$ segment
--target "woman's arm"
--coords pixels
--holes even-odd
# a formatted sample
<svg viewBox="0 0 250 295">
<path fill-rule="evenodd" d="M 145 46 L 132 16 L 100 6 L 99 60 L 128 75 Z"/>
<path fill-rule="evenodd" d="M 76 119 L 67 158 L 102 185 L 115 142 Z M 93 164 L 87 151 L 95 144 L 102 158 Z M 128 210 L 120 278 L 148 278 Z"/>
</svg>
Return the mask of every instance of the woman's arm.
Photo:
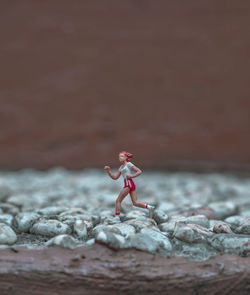
<svg viewBox="0 0 250 295">
<path fill-rule="evenodd" d="M 142 170 L 137 167 L 135 165 L 131 167 L 132 170 L 136 172 L 136 173 L 132 175 L 133 174 L 127 174 L 127 177 L 130 178 L 134 178 L 138 176 L 142 173 Z"/>
<path fill-rule="evenodd" d="M 110 167 L 109 166 L 105 166 L 104 169 L 105 170 L 106 170 L 110 177 L 115 180 L 119 178 L 121 174 L 121 172 L 119 171 L 115 174 L 114 174 L 110 171 Z"/>
</svg>

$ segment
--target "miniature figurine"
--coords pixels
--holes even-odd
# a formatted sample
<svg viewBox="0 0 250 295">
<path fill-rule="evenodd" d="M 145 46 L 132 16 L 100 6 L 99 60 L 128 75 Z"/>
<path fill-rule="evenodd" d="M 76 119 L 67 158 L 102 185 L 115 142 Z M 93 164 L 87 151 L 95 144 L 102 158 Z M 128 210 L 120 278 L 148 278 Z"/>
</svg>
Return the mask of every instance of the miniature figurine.
<svg viewBox="0 0 250 295">
<path fill-rule="evenodd" d="M 111 173 L 110 168 L 109 166 L 105 166 L 104 168 L 112 179 L 116 180 L 120 177 L 121 173 L 124 179 L 124 186 L 118 197 L 116 201 L 116 211 L 115 215 L 119 217 L 121 209 L 121 203 L 128 193 L 130 193 L 130 196 L 134 206 L 145 208 L 149 209 L 149 215 L 152 219 L 153 211 L 155 207 L 150 205 L 147 203 L 138 201 L 137 199 L 136 188 L 135 184 L 132 179 L 140 175 L 142 172 L 140 169 L 133 164 L 130 161 L 133 156 L 134 155 L 130 153 L 125 151 L 123 151 L 119 153 L 119 160 L 122 164 L 116 174 Z M 132 174 L 132 171 L 136 172 L 134 173 L 136 174 Z"/>
</svg>

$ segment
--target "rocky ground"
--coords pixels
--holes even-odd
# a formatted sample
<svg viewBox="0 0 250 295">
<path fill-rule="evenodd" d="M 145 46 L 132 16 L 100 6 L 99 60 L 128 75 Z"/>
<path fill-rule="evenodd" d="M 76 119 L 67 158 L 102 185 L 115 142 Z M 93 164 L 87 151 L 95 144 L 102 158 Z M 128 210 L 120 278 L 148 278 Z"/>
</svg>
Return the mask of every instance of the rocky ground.
<svg viewBox="0 0 250 295">
<path fill-rule="evenodd" d="M 183 256 L 193 260 L 202 261 L 221 253 L 234 254 L 244 257 L 250 256 L 250 177 L 242 177 L 228 173 L 214 173 L 200 174 L 188 172 L 145 172 L 139 177 L 134 179 L 139 200 L 155 205 L 156 209 L 150 217 L 148 210 L 133 206 L 129 194 L 122 203 L 122 211 L 120 219 L 114 218 L 115 208 L 115 201 L 122 186 L 123 182 L 121 178 L 117 181 L 111 180 L 103 170 L 86 170 L 74 172 L 59 168 L 46 171 L 22 170 L 14 172 L 0 172 L 0 248 L 16 248 L 22 246 L 41 249 L 55 244 L 63 247 L 72 249 L 83 246 L 90 246 L 96 243 L 102 244 L 116 250 L 133 248 L 166 257 L 177 256 Z"/>
<path fill-rule="evenodd" d="M 0 172 L 0 294 L 7 294 L 71 294 L 172 294 L 235 294 L 248 295 L 250 290 L 250 238 L 250 177 L 224 173 L 212 173 L 202 174 L 187 172 L 145 172 L 134 180 L 137 188 L 138 199 L 156 206 L 151 215 L 148 210 L 133 206 L 129 194 L 122 203 L 122 212 L 120 218 L 115 217 L 115 201 L 123 185 L 123 180 L 114 181 L 102 170 L 86 170 L 74 172 L 59 168 L 55 168 L 47 171 L 22 170 L 14 172 Z"/>
</svg>

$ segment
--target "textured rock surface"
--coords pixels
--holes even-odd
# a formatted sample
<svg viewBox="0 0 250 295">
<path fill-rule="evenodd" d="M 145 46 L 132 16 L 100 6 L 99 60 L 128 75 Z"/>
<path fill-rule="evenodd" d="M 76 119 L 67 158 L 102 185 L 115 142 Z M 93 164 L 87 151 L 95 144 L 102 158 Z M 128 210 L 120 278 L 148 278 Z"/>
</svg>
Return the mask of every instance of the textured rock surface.
<svg viewBox="0 0 250 295">
<path fill-rule="evenodd" d="M 115 201 L 122 186 L 122 179 L 113 182 L 103 171 L 93 169 L 75 172 L 57 168 L 46 172 L 27 170 L 13 172 L 0 172 L 0 191 L 3 186 L 5 193 L 0 205 L 1 211 L 0 238 L 0 269 L 6 271 L 0 280 L 0 293 L 5 294 L 25 282 L 25 274 L 30 277 L 32 272 L 32 283 L 38 291 L 46 281 L 48 294 L 51 289 L 51 281 L 67 283 L 67 275 L 72 276 L 72 294 L 82 291 L 91 282 L 88 289 L 94 294 L 101 290 L 110 293 L 111 285 L 125 294 L 138 287 L 139 294 L 168 291 L 172 294 L 181 294 L 180 290 L 190 287 L 193 293 L 218 294 L 224 287 L 226 294 L 236 294 L 236 290 L 240 290 L 239 294 L 247 294 L 249 286 L 246 279 L 245 263 L 249 262 L 250 250 L 249 219 L 247 213 L 250 206 L 249 200 L 250 179 L 230 174 L 208 173 L 209 174 L 159 172 L 143 172 L 142 176 L 135 179 L 137 190 L 138 200 L 157 206 L 151 219 L 148 210 L 133 206 L 129 195 L 123 200 L 121 216 L 115 216 Z M 99 267 L 100 277 L 87 276 L 88 267 L 82 265 L 81 252 L 91 253 L 92 249 L 98 251 L 89 261 L 90 267 Z M 34 269 L 29 268 L 25 263 L 29 264 L 24 252 L 33 250 L 38 252 L 31 257 Z M 13 283 L 13 269 L 18 266 L 19 281 Z M 127 281 L 127 288 L 122 280 L 132 273 L 133 283 Z M 158 261 L 159 256 L 162 260 L 162 264 L 148 268 L 152 261 Z M 114 269 L 118 269 L 120 280 L 115 280 Z M 62 256 L 66 253 L 66 257 L 70 256 L 69 266 Z M 140 262 L 136 263 L 138 252 L 142 257 Z M 4 258 L 6 253 L 14 256 L 10 259 Z M 20 265 L 30 269 L 19 271 Z M 26 295 L 35 290 L 27 288 Z M 127 253 L 136 253 L 136 255 L 127 257 Z M 236 284 L 229 284 L 229 277 L 231 282 L 235 279 Z M 115 259 L 107 258 L 107 253 Z M 38 257 L 47 261 L 37 261 Z M 51 270 L 47 260 L 51 260 Z M 81 279 L 86 280 L 83 287 Z M 44 278 L 39 280 L 39 273 Z M 21 259 L 19 263 L 14 257 Z M 36 270 L 36 262 L 40 264 Z M 119 262 L 114 260 L 119 256 Z M 56 256 L 53 249 L 57 249 Z M 48 274 L 50 280 L 45 279 Z M 211 286 L 213 278 L 215 284 Z M 213 288 L 208 291 L 206 287 Z M 152 284 L 157 279 L 157 284 Z M 63 273 L 60 267 L 64 267 Z M 97 291 L 93 291 L 95 285 Z M 110 267 L 112 272 L 108 273 Z"/>
<path fill-rule="evenodd" d="M 214 236 L 213 236 L 210 241 L 210 245 L 219 251 L 224 253 L 228 253 L 240 255 L 244 257 L 249 256 L 250 256 L 250 239 L 249 235 L 245 235 L 227 234 L 219 234 Z"/>
<path fill-rule="evenodd" d="M 40 215 L 32 212 L 21 212 L 16 215 L 15 214 L 15 218 L 16 230 L 19 232 L 29 232 L 29 231 L 31 227 L 40 217 Z"/>
<path fill-rule="evenodd" d="M 250 275 L 250 257 L 244 258 L 233 255 L 222 255 L 213 257 L 206 261 L 198 262 L 190 261 L 182 257 L 173 257 L 164 259 L 159 254 L 155 255 L 134 249 L 127 249 L 116 251 L 99 244 L 88 247 L 80 247 L 72 250 L 54 246 L 39 250 L 31 250 L 24 247 L 0 250 L 0 295 L 19 294 L 23 290 L 22 294 L 32 295 L 37 294 L 64 294 L 68 295 L 95 294 L 116 294 L 119 288 L 119 294 L 155 294 L 159 295 L 168 294 L 182 295 L 201 294 L 217 295 L 215 294 L 245 295 L 249 294 L 250 283 L 249 279 Z"/>
<path fill-rule="evenodd" d="M 7 225 L 3 223 L 0 223 L 0 245 L 4 244 L 11 245 L 15 243 L 17 239 L 17 237 L 15 233 L 12 229 L 12 228 Z"/>
<path fill-rule="evenodd" d="M 216 222 L 214 226 L 213 227 L 213 232 L 218 233 L 233 233 L 229 225 L 224 222 Z"/>
<path fill-rule="evenodd" d="M 240 224 L 235 230 L 236 233 L 250 235 L 250 217 L 249 217 L 245 219 L 240 223 Z"/>
<path fill-rule="evenodd" d="M 214 255 L 221 253 L 229 253 L 244 256 L 249 256 L 248 246 L 250 242 L 248 209 L 250 205 L 249 196 L 250 178 L 240 178 L 231 174 L 221 174 L 211 173 L 205 174 L 160 172 L 144 172 L 142 176 L 136 179 L 138 199 L 157 206 L 151 218 L 148 210 L 133 206 L 129 195 L 123 200 L 121 216 L 115 216 L 115 201 L 121 188 L 122 179 L 115 181 L 110 180 L 103 170 L 84 170 L 80 172 L 73 172 L 57 168 L 42 172 L 27 169 L 19 172 L 0 172 L 0 191 L 3 187 L 3 198 L 0 204 L 1 211 L 0 218 L 4 228 L 8 228 L 13 234 L 13 238 L 9 242 L 5 232 L 0 248 L 6 248 L 10 244 L 38 248 L 50 246 L 54 244 L 69 248 L 84 246 L 90 246 L 96 243 L 100 243 L 117 250 L 135 248 L 165 257 L 176 256 L 182 256 L 195 260 L 205 260 Z"/>
<path fill-rule="evenodd" d="M 49 237 L 58 235 L 63 234 L 71 233 L 71 230 L 69 226 L 68 225 L 56 220 L 40 220 L 34 224 L 30 229 L 30 233 L 40 235 L 49 236 Z"/>
<path fill-rule="evenodd" d="M 61 246 L 65 248 L 73 249 L 77 247 L 79 243 L 78 241 L 71 236 L 70 235 L 62 234 L 63 235 L 58 235 L 46 242 L 45 246 L 57 245 Z"/>
</svg>

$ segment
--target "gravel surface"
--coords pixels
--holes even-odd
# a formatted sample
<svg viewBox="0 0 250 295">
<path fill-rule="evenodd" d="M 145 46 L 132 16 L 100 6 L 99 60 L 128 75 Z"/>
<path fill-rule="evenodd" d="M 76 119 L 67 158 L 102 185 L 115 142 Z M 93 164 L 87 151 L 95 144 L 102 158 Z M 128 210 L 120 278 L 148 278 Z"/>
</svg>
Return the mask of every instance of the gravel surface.
<svg viewBox="0 0 250 295">
<path fill-rule="evenodd" d="M 243 257 L 250 256 L 250 177 L 245 177 L 228 173 L 205 173 L 201 174 L 189 172 L 155 172 L 144 171 L 142 175 L 134 179 L 138 200 L 154 205 L 155 209 L 151 216 L 148 210 L 134 206 L 129 195 L 123 200 L 120 218 L 115 217 L 115 202 L 123 185 L 123 178 L 113 181 L 103 170 L 93 169 L 78 171 L 71 171 L 61 168 L 56 168 L 46 171 L 39 171 L 28 169 L 12 172 L 0 171 L 0 248 L 24 246 L 31 248 L 40 248 L 49 247 L 54 244 L 71 249 L 83 246 L 90 246 L 96 243 L 103 244 L 113 249 L 134 248 L 154 254 L 159 254 L 165 257 L 176 256 L 183 256 L 193 260 L 205 260 L 220 253 L 235 254 Z"/>
</svg>

